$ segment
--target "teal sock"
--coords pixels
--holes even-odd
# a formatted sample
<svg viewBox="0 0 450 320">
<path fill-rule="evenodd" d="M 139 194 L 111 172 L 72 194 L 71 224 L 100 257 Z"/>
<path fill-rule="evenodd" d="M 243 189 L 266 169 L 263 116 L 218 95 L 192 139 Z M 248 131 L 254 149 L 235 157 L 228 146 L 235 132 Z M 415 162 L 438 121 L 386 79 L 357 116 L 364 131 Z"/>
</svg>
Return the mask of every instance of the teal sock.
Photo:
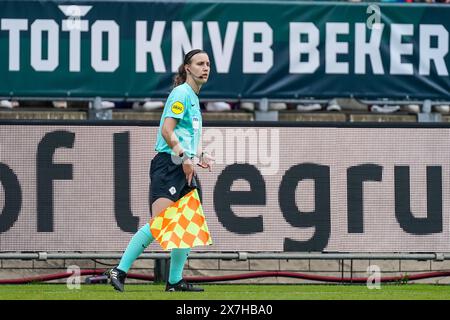
<svg viewBox="0 0 450 320">
<path fill-rule="evenodd" d="M 187 259 L 191 249 L 189 248 L 184 249 L 176 248 L 178 249 L 173 249 L 171 252 L 171 257 L 169 275 L 169 282 L 170 284 L 174 284 L 178 282 L 182 279 L 182 275 L 184 267 L 184 265 Z"/>
<path fill-rule="evenodd" d="M 125 272 L 128 272 L 134 262 L 138 257 L 148 246 L 154 239 L 151 233 L 149 223 L 140 228 L 132 238 L 129 243 L 123 255 L 117 268 Z"/>
</svg>

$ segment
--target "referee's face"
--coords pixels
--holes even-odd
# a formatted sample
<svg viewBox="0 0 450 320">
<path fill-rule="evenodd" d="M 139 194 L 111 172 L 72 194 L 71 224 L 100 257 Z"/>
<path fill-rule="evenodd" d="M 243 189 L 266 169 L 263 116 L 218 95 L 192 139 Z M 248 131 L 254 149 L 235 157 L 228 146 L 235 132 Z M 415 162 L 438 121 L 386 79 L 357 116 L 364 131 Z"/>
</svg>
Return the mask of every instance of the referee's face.
<svg viewBox="0 0 450 320">
<path fill-rule="evenodd" d="M 192 77 L 194 81 L 201 85 L 207 82 L 208 78 L 209 78 L 210 68 L 210 63 L 208 55 L 205 53 L 198 53 L 192 57 L 190 64 L 187 67 L 190 72 L 187 73 Z"/>
</svg>

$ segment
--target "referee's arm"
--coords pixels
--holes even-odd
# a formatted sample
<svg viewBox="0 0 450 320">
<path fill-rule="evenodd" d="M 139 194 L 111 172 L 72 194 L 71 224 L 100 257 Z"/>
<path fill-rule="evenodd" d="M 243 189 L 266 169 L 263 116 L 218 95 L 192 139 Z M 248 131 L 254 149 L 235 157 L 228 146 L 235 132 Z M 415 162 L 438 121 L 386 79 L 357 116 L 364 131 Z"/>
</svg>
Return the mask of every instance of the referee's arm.
<svg viewBox="0 0 450 320">
<path fill-rule="evenodd" d="M 167 143 L 176 155 L 180 156 L 185 151 L 181 147 L 178 139 L 174 131 L 178 121 L 177 119 L 169 117 L 165 117 L 161 131 L 163 137 Z M 192 161 L 188 158 L 187 160 L 182 160 L 182 166 L 184 174 L 185 174 L 188 185 L 191 185 L 192 179 L 195 173 Z"/>
<path fill-rule="evenodd" d="M 177 124 L 178 123 L 178 119 L 172 118 L 167 116 L 164 120 L 163 125 L 161 131 L 162 135 L 166 142 L 176 155 L 179 155 L 184 152 L 174 131 Z"/>
</svg>

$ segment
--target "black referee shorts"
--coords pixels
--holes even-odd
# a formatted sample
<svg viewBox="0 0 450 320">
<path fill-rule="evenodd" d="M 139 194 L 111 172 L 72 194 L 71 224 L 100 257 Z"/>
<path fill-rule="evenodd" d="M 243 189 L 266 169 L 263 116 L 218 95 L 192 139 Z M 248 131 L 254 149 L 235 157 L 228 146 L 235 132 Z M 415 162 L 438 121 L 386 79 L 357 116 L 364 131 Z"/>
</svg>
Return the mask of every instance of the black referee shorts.
<svg viewBox="0 0 450 320">
<path fill-rule="evenodd" d="M 189 187 L 181 164 L 174 163 L 170 154 L 161 152 L 152 159 L 150 169 L 150 208 L 154 201 L 161 197 L 170 199 L 175 202 L 195 188 L 198 189 L 199 194 L 201 194 L 197 180 L 198 180 L 195 174 Z"/>
</svg>

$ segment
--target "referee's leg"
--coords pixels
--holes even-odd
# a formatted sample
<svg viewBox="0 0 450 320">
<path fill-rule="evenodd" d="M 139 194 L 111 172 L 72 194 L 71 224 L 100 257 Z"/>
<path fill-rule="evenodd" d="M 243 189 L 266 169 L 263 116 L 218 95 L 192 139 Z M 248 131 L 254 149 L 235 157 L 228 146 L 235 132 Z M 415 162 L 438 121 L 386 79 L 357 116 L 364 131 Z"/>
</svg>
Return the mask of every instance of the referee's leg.
<svg viewBox="0 0 450 320">
<path fill-rule="evenodd" d="M 166 291 L 204 291 L 201 288 L 192 286 L 191 284 L 186 283 L 183 279 L 183 274 L 184 266 L 190 252 L 190 248 L 173 248 L 170 254 L 171 258 L 170 259 L 169 278 L 167 282 Z M 152 213 L 157 215 L 175 202 L 167 198 L 159 198 L 153 202 L 152 207 Z"/>
</svg>

